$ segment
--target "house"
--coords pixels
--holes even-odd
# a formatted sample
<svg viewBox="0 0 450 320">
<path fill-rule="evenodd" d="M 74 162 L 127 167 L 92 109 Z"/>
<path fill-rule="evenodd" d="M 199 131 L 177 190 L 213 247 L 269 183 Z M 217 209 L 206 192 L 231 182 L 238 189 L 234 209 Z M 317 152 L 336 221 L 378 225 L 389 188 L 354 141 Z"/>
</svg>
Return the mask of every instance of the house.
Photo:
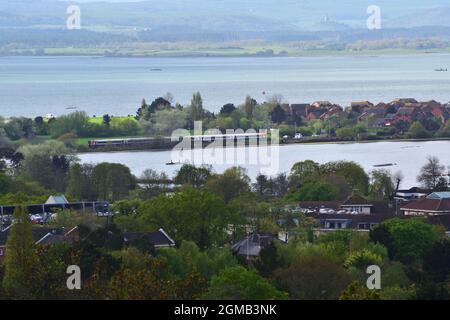
<svg viewBox="0 0 450 320">
<path fill-rule="evenodd" d="M 412 188 L 405 190 L 397 190 L 394 199 L 405 201 L 412 201 L 424 198 L 431 192 L 429 190 L 425 190 L 417 187 L 412 187 Z"/>
<path fill-rule="evenodd" d="M 362 113 L 364 109 L 370 108 L 374 106 L 373 103 L 372 103 L 368 101 L 354 101 L 352 102 L 351 103 L 351 111 L 353 112 Z"/>
<path fill-rule="evenodd" d="M 291 104 L 292 115 L 294 116 L 307 118 L 306 117 L 307 115 L 307 111 L 310 106 L 309 104 Z"/>
<path fill-rule="evenodd" d="M 271 243 L 275 241 L 283 242 L 275 236 L 271 234 L 250 233 L 248 236 L 236 243 L 231 247 L 233 253 L 238 255 L 245 256 L 247 260 L 252 260 L 258 257 L 262 249 Z"/>
<path fill-rule="evenodd" d="M 332 106 L 333 104 L 331 102 L 327 101 L 316 101 L 311 104 L 311 107 L 316 108 L 328 108 Z"/>
<path fill-rule="evenodd" d="M 421 199 L 417 201 L 410 202 L 405 205 L 400 209 L 405 216 L 435 216 L 450 215 L 450 192 L 434 192 L 426 197 Z"/>
<path fill-rule="evenodd" d="M 281 104 L 281 107 L 284 111 L 287 117 L 288 116 L 292 116 L 292 110 L 290 105 L 288 104 Z"/>
<path fill-rule="evenodd" d="M 396 123 L 401 121 L 409 123 L 415 121 L 418 114 L 419 109 L 414 107 L 400 107 L 397 112 L 393 118 L 393 123 Z"/>
<path fill-rule="evenodd" d="M 142 240 L 147 241 L 156 249 L 167 247 L 174 247 L 176 244 L 174 240 L 161 228 L 157 231 L 151 232 L 127 232 L 123 234 L 124 242 L 128 244 L 135 242 L 133 241 L 138 241 Z"/>
<path fill-rule="evenodd" d="M 329 120 L 331 118 L 339 118 L 343 117 L 347 115 L 340 106 L 332 106 L 331 108 L 326 111 L 326 112 L 319 116 L 319 119 L 325 121 Z"/>
<path fill-rule="evenodd" d="M 371 214 L 373 204 L 363 197 L 357 194 L 352 194 L 343 201 L 341 205 L 341 209 L 346 211 L 350 213 L 359 214 Z"/>
<path fill-rule="evenodd" d="M 375 108 L 366 109 L 358 118 L 358 122 L 362 123 L 366 123 L 372 125 L 376 122 L 380 122 L 376 120 L 383 120 L 383 125 L 384 123 L 384 118 L 386 114 L 386 109 L 382 107 L 373 107 Z"/>
<path fill-rule="evenodd" d="M 322 107 L 310 107 L 309 109 L 308 107 L 307 120 L 308 122 L 314 120 L 318 119 L 324 114 L 328 111 L 328 108 Z"/>
<path fill-rule="evenodd" d="M 392 101 L 395 103 L 397 103 L 405 105 L 405 106 L 416 105 L 418 104 L 418 101 L 416 99 L 412 98 L 402 98 Z"/>
<path fill-rule="evenodd" d="M 313 218 L 317 221 L 318 227 L 315 231 L 319 233 L 341 229 L 351 229 L 365 231 L 369 230 L 378 224 L 385 220 L 395 217 L 395 211 L 394 207 L 391 203 L 380 201 L 369 201 L 365 198 L 357 194 L 353 194 L 342 201 L 312 201 L 300 202 L 299 206 L 303 208 L 303 212 L 308 216 Z"/>
<path fill-rule="evenodd" d="M 36 244 L 43 245 L 50 245 L 56 243 L 66 243 L 70 245 L 79 240 L 78 227 L 74 227 L 68 231 L 64 228 L 32 227 L 32 233 L 33 239 Z M 0 232 L 0 262 L 3 261 L 7 252 L 7 245 L 6 247 L 7 240 L 11 226 L 11 225 L 5 229 Z"/>
</svg>

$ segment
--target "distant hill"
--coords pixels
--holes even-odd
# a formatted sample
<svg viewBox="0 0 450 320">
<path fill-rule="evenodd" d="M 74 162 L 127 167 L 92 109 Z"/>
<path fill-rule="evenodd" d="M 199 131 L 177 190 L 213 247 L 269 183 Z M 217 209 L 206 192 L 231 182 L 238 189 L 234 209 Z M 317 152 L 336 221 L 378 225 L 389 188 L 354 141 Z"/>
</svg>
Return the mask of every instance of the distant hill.
<svg viewBox="0 0 450 320">
<path fill-rule="evenodd" d="M 55 43 L 75 46 L 81 43 L 100 44 L 118 41 L 152 41 L 161 42 L 184 41 L 204 42 L 246 40 L 258 40 L 280 42 L 286 41 L 331 40 L 351 42 L 393 39 L 397 37 L 411 39 L 431 37 L 445 40 L 449 39 L 450 15 L 450 7 L 447 0 L 376 0 L 381 9 L 383 30 L 372 31 L 366 30 L 367 7 L 375 2 L 371 0 L 198 0 L 99 0 L 95 1 L 85 0 L 64 1 L 60 0 L 0 0 L 0 26 L 3 38 L 1 44 L 15 43 L 33 45 L 48 45 L 51 39 L 57 39 Z M 83 33 L 78 33 L 79 39 L 65 31 L 67 15 L 66 10 L 69 4 L 77 4 L 81 7 Z"/>
</svg>

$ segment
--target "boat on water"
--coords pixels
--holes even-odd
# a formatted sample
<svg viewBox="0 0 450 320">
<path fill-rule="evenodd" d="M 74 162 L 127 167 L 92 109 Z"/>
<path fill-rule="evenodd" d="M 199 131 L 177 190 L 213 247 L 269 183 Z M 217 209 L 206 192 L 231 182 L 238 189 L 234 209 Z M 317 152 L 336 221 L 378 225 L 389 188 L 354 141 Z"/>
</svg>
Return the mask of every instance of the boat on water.
<svg viewBox="0 0 450 320">
<path fill-rule="evenodd" d="M 168 165 L 179 165 L 182 163 L 178 162 L 175 162 L 171 161 L 165 164 Z"/>
<path fill-rule="evenodd" d="M 157 72 L 164 71 L 162 69 L 158 68 L 152 68 L 151 71 L 153 72 Z"/>
<path fill-rule="evenodd" d="M 440 69 L 435 69 L 436 72 L 446 72 L 449 70 L 447 68 L 443 69 L 445 68 L 438 68 Z"/>
<path fill-rule="evenodd" d="M 395 166 L 398 164 L 394 163 L 388 163 L 384 164 L 379 164 L 373 166 L 375 167 L 388 167 Z"/>
</svg>

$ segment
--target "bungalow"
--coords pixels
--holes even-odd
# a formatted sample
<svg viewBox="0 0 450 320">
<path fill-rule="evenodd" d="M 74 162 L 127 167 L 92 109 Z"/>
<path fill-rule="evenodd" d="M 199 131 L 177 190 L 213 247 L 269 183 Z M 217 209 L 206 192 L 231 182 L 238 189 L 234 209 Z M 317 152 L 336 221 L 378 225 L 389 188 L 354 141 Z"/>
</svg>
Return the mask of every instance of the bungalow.
<svg viewBox="0 0 450 320">
<path fill-rule="evenodd" d="M 314 120 L 319 119 L 322 115 L 328 111 L 328 109 L 326 108 L 321 108 L 311 107 L 308 109 L 307 120 L 308 122 Z"/>
<path fill-rule="evenodd" d="M 316 220 L 319 227 L 316 231 L 321 232 L 343 229 L 368 230 L 385 220 L 395 217 L 395 211 L 394 206 L 387 202 L 379 201 L 369 201 L 365 198 L 357 194 L 353 194 L 342 201 L 314 201 L 300 202 L 299 206 L 303 208 L 303 212 Z"/>
<path fill-rule="evenodd" d="M 405 205 L 400 209 L 405 216 L 433 216 L 450 215 L 450 192 L 436 192 L 431 194 L 424 198 L 417 201 L 410 202 Z"/>
<path fill-rule="evenodd" d="M 233 253 L 242 256 L 246 257 L 247 260 L 253 260 L 257 258 L 263 248 L 275 241 L 283 242 L 274 235 L 270 234 L 250 233 L 248 236 L 236 243 L 231 247 Z"/>
<path fill-rule="evenodd" d="M 431 193 L 430 192 L 429 190 L 425 190 L 417 187 L 412 187 L 412 188 L 405 190 L 397 190 L 394 198 L 398 200 L 407 201 L 413 201 L 418 200 L 424 198 Z"/>
<path fill-rule="evenodd" d="M 311 107 L 316 108 L 327 108 L 327 109 L 333 105 L 331 102 L 327 101 L 316 101 L 311 104 Z"/>
<path fill-rule="evenodd" d="M 43 245 L 47 245 L 64 242 L 70 245 L 79 240 L 79 236 L 78 227 L 75 227 L 67 231 L 65 228 L 58 228 L 36 227 L 32 227 L 32 233 L 33 239 L 36 244 Z M 5 229 L 0 232 L 0 262 L 4 261 L 7 250 L 6 244 L 9 232 L 11 225 Z"/>
<path fill-rule="evenodd" d="M 397 112 L 393 118 L 393 122 L 392 124 L 402 121 L 409 123 L 415 121 L 418 114 L 419 109 L 414 107 L 400 107 Z"/>
<path fill-rule="evenodd" d="M 325 121 L 329 120 L 331 118 L 339 118 L 343 117 L 347 115 L 340 106 L 332 106 L 331 108 L 326 111 L 326 112 L 319 116 L 319 119 Z"/>
<path fill-rule="evenodd" d="M 374 107 L 373 103 L 372 103 L 368 101 L 354 101 L 352 102 L 351 103 L 351 111 L 359 113 L 362 113 L 365 109 Z"/>
<path fill-rule="evenodd" d="M 366 109 L 358 118 L 358 122 L 365 123 L 369 123 L 372 125 L 377 122 L 378 124 L 377 120 L 384 119 L 384 118 L 386 114 L 386 109 L 381 107 L 373 107 L 375 108 Z"/>
<path fill-rule="evenodd" d="M 146 241 L 153 245 L 154 248 L 157 249 L 170 247 L 174 247 L 176 244 L 174 240 L 161 228 L 157 231 L 151 232 L 127 232 L 123 234 L 125 244 L 130 244 L 136 241 L 140 241 L 141 240 Z"/>
<path fill-rule="evenodd" d="M 293 115 L 299 117 L 305 117 L 305 119 L 307 115 L 307 111 L 310 106 L 309 104 L 291 104 L 291 108 L 292 112 Z"/>
</svg>

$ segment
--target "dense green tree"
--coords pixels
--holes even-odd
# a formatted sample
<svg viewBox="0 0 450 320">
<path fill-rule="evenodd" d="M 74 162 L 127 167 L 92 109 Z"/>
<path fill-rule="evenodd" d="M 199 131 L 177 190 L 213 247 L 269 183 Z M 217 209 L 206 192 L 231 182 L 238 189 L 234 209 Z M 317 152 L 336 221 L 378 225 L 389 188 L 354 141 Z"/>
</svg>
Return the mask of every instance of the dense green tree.
<svg viewBox="0 0 450 320">
<path fill-rule="evenodd" d="M 408 132 L 408 136 L 412 138 L 418 139 L 422 138 L 426 138 L 430 137 L 430 133 L 426 130 L 420 122 L 413 122 L 409 128 Z"/>
<path fill-rule="evenodd" d="M 206 188 L 212 192 L 217 194 L 221 196 L 227 203 L 233 199 L 237 197 L 245 194 L 250 192 L 250 184 L 251 180 L 247 175 L 245 169 L 238 167 L 234 167 L 229 169 L 228 169 L 222 174 L 218 174 L 211 176 L 208 180 L 206 184 Z"/>
<path fill-rule="evenodd" d="M 70 168 L 68 178 L 66 191 L 68 195 L 78 200 L 87 201 L 91 201 L 96 200 L 98 196 L 97 191 L 95 187 L 92 183 L 92 173 L 95 165 L 89 164 L 84 164 L 74 163 Z"/>
<path fill-rule="evenodd" d="M 126 198 L 131 190 L 135 188 L 135 178 L 131 173 L 129 168 L 121 164 L 111 163 L 100 163 L 93 168 L 91 181 L 100 200 L 105 200 L 114 201 Z"/>
<path fill-rule="evenodd" d="M 328 256 L 319 254 L 303 256 L 290 266 L 286 268 L 275 271 L 275 278 L 279 288 L 288 292 L 290 297 L 294 299 L 307 300 L 334 300 L 338 299 L 342 290 L 348 286 L 351 280 L 350 276 L 344 268 Z"/>
<path fill-rule="evenodd" d="M 438 235 L 435 229 L 423 219 L 419 218 L 402 219 L 398 218 L 394 218 L 386 221 L 379 225 L 371 233 L 371 240 L 383 244 L 388 250 L 390 256 L 399 260 L 405 263 L 411 263 L 421 260 L 425 251 L 433 245 L 438 239 Z"/>
<path fill-rule="evenodd" d="M 65 183 L 68 173 L 70 164 L 76 160 L 72 150 L 66 147 L 62 142 L 56 141 L 51 141 L 37 145 L 25 145 L 18 150 L 23 154 L 24 158 L 21 166 L 24 173 L 30 179 L 40 183 L 44 187 L 62 192 L 64 191 Z"/>
<path fill-rule="evenodd" d="M 220 114 L 222 116 L 230 116 L 236 108 L 234 104 L 230 103 L 226 104 L 221 108 L 219 115 Z"/>
<path fill-rule="evenodd" d="M 177 172 L 174 181 L 176 184 L 183 185 L 190 185 L 198 188 L 204 186 L 206 182 L 212 173 L 212 168 L 207 166 L 197 167 L 193 165 L 188 164 L 184 164 Z"/>
<path fill-rule="evenodd" d="M 287 298 L 287 294 L 278 290 L 274 287 L 264 278 L 258 275 L 255 271 L 247 270 L 240 266 L 225 268 L 219 275 L 213 277 L 207 293 L 205 297 L 208 299 L 229 300 L 266 300 L 285 299 Z"/>
<path fill-rule="evenodd" d="M 291 169 L 290 175 L 289 177 L 293 186 L 298 187 L 302 184 L 308 182 L 313 181 L 317 181 L 320 176 L 320 165 L 312 160 L 306 160 L 304 161 L 298 162 L 293 165 Z"/>
<path fill-rule="evenodd" d="M 287 199 L 291 201 L 330 201 L 338 199 L 338 192 L 333 185 L 325 182 L 317 181 L 315 182 L 310 182 L 306 183 L 294 192 L 287 195 Z"/>
<path fill-rule="evenodd" d="M 227 231 L 230 224 L 239 223 L 238 215 L 227 207 L 221 198 L 205 190 L 188 187 L 179 192 L 169 196 L 164 195 L 157 197 L 145 202 L 138 210 L 137 218 L 140 224 L 140 228 L 146 230 L 157 230 L 162 227 L 178 244 L 183 240 L 187 240 L 195 242 L 201 249 L 205 249 L 215 245 L 223 245 L 227 238 Z"/>
<path fill-rule="evenodd" d="M 13 223 L 10 229 L 6 245 L 7 249 L 5 264 L 5 274 L 3 280 L 3 287 L 8 296 L 15 299 L 29 299 L 33 298 L 33 292 L 29 289 L 37 263 L 37 258 L 35 250 L 31 227 L 31 223 L 29 219 L 28 214 L 23 207 L 17 207 L 13 216 Z"/>
<path fill-rule="evenodd" d="M 424 254 L 423 261 L 423 268 L 427 275 L 428 275 L 428 279 L 431 279 L 436 282 L 442 282 L 449 279 L 450 275 L 450 239 L 443 239 L 438 242 L 435 242 L 431 247 L 427 248 Z"/>
<path fill-rule="evenodd" d="M 55 119 L 49 125 L 50 134 L 53 138 L 57 138 L 64 134 L 73 133 L 79 136 L 87 136 L 89 133 L 88 129 L 89 127 L 89 118 L 85 112 L 80 111 L 76 111 L 76 112 L 66 115 L 61 116 Z"/>
<path fill-rule="evenodd" d="M 363 194 L 367 194 L 369 185 L 369 178 L 363 168 L 358 164 L 354 162 L 350 161 L 332 161 L 324 164 L 320 166 L 320 171 L 323 176 L 330 175 L 335 175 L 342 176 L 346 181 L 352 190 L 354 191 L 356 190 Z"/>
</svg>

